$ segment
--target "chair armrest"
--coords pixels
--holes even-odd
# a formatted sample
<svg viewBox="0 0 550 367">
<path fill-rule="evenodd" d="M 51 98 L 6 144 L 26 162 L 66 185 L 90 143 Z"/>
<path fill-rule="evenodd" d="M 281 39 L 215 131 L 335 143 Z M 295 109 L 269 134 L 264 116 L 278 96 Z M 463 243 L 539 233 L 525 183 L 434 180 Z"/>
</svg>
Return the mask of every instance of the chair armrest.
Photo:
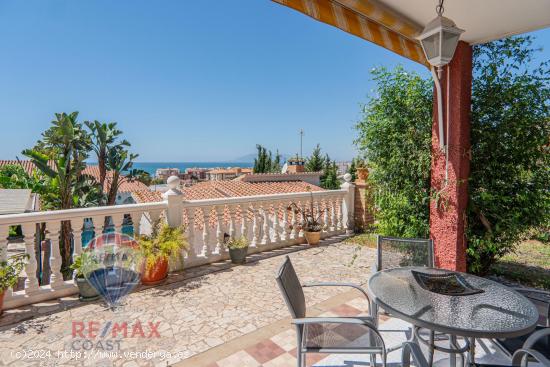
<svg viewBox="0 0 550 367">
<path fill-rule="evenodd" d="M 370 299 L 368 294 L 363 288 L 358 285 L 351 283 L 345 283 L 323 282 L 313 282 L 311 283 L 306 283 L 301 286 L 306 287 L 315 287 L 319 286 L 336 287 L 350 287 L 355 289 L 361 292 L 366 298 L 370 305 Z"/>
<path fill-rule="evenodd" d="M 537 351 L 530 349 L 525 349 L 523 348 L 518 350 L 513 354 L 512 361 L 512 366 L 522 366 L 522 363 L 526 357 L 527 358 L 531 357 L 533 358 L 544 367 L 550 367 L 550 361 L 541 353 Z"/>
<path fill-rule="evenodd" d="M 368 317 L 314 317 L 307 317 L 305 318 L 292 319 L 292 323 L 298 325 L 312 324 L 333 323 L 349 324 L 364 325 L 370 328 L 377 329 L 372 319 Z"/>
<path fill-rule="evenodd" d="M 402 345 L 402 367 L 410 367 L 410 358 L 412 354 L 412 356 L 416 366 L 421 367 L 429 367 L 428 363 L 419 346 L 419 345 L 413 342 L 404 342 Z"/>
<path fill-rule="evenodd" d="M 529 336 L 525 341 L 522 347 L 522 348 L 526 349 L 530 349 L 531 348 L 536 344 L 538 340 L 545 336 L 550 336 L 550 328 L 545 328 L 536 331 Z"/>
</svg>

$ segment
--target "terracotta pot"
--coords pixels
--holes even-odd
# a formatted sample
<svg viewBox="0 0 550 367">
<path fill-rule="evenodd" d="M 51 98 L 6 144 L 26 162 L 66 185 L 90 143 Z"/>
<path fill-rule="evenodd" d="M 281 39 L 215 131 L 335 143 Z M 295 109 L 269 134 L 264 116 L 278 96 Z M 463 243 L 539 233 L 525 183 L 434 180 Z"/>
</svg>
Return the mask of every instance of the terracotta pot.
<svg viewBox="0 0 550 367">
<path fill-rule="evenodd" d="M 5 290 L 2 290 L 0 293 L 0 315 L 2 315 L 3 311 L 3 305 Z"/>
<path fill-rule="evenodd" d="M 311 232 L 305 231 L 304 234 L 308 244 L 311 245 L 318 245 L 320 241 L 321 233 L 322 232 Z"/>
<path fill-rule="evenodd" d="M 168 259 L 164 258 L 161 258 L 152 266 L 145 265 L 141 280 L 142 284 L 147 285 L 153 285 L 158 284 L 162 282 L 167 278 L 168 274 Z"/>
<path fill-rule="evenodd" d="M 84 277 L 76 277 L 75 279 L 75 283 L 77 284 L 79 291 L 79 299 L 82 301 L 91 301 L 95 300 L 99 298 L 99 294 L 97 290 L 91 285 L 89 283 Z"/>
<path fill-rule="evenodd" d="M 229 253 L 231 260 L 232 263 L 237 264 L 242 264 L 246 262 L 246 259 L 248 247 L 244 247 L 246 248 L 229 249 Z"/>
<path fill-rule="evenodd" d="M 362 181 L 366 181 L 368 177 L 369 173 L 368 169 L 366 168 L 357 168 L 357 178 Z"/>
</svg>

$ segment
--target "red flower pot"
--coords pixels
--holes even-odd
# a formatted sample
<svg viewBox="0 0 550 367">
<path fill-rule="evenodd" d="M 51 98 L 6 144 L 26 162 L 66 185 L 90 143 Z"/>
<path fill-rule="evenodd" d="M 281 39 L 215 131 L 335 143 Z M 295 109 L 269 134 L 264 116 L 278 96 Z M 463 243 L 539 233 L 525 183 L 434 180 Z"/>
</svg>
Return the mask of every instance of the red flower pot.
<svg viewBox="0 0 550 367">
<path fill-rule="evenodd" d="M 168 272 L 168 259 L 164 258 L 161 258 L 155 262 L 152 266 L 145 264 L 144 269 L 141 280 L 142 284 L 147 285 L 153 285 L 158 284 L 162 282 L 167 278 Z"/>
<path fill-rule="evenodd" d="M 0 315 L 2 315 L 3 311 L 3 304 L 5 292 L 5 290 L 2 290 L 0 293 Z"/>
</svg>

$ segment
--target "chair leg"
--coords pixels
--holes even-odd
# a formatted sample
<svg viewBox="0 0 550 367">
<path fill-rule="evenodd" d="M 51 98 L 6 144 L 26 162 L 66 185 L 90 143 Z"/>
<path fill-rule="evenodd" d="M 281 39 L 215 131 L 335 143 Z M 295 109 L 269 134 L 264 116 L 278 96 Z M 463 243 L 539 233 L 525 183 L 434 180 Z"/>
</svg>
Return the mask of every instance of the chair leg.
<svg viewBox="0 0 550 367">
<path fill-rule="evenodd" d="M 371 354 L 370 357 L 370 366 L 376 366 L 376 354 Z"/>
</svg>

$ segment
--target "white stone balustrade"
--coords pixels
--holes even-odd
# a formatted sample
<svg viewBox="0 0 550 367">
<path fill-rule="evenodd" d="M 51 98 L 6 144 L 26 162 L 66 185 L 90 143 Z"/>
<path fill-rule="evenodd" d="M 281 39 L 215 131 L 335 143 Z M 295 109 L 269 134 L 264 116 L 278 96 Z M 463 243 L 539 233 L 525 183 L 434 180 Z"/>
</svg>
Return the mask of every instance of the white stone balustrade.
<svg viewBox="0 0 550 367">
<path fill-rule="evenodd" d="M 289 203 L 295 203 L 300 207 L 309 207 L 312 198 L 315 212 L 322 212 L 321 218 L 323 225 L 322 238 L 342 234 L 352 229 L 347 227 L 353 206 L 353 197 L 350 201 L 349 195 L 353 193 L 353 184 L 346 182 L 340 190 L 267 195 L 201 200 L 186 200 L 176 188 L 166 195 L 163 202 L 53 211 L 0 216 L 0 260 L 4 259 L 15 250 L 8 240 L 9 226 L 21 226 L 24 238 L 24 251 L 30 255 L 24 273 L 24 289 L 6 292 L 3 308 L 12 308 L 78 293 L 74 280 L 64 280 L 61 273 L 60 234 L 62 230 L 62 222 L 70 222 L 73 233 L 73 258 L 83 251 L 82 235 L 84 231 L 96 236 L 103 234 L 105 223 L 121 232 L 123 227 L 133 229 L 134 235 L 150 229 L 151 223 L 163 216 L 170 225 L 187 225 L 187 235 L 191 248 L 184 256 L 183 264 L 172 266 L 172 270 L 202 265 L 228 259 L 229 255 L 223 243 L 225 236 L 245 236 L 250 242 L 249 254 L 267 251 L 304 242 L 303 233 L 296 228 L 302 218 L 287 210 Z M 35 254 L 40 242 L 44 251 L 49 242 L 50 257 L 45 262 L 49 267 L 46 279 L 39 280 L 36 273 L 40 265 Z M 38 229 L 44 222 L 46 227 L 45 242 Z"/>
</svg>

